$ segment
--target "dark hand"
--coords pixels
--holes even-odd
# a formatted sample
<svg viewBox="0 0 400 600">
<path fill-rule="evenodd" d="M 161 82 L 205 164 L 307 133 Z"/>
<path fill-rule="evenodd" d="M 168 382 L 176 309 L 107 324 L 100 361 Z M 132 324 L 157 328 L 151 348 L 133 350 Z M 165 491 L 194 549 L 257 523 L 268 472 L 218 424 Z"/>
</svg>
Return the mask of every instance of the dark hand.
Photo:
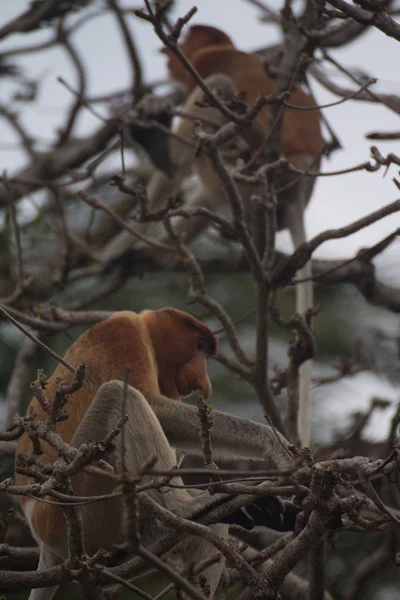
<svg viewBox="0 0 400 600">
<path fill-rule="evenodd" d="M 170 160 L 169 153 L 169 140 L 168 131 L 164 131 L 156 126 L 151 124 L 151 121 L 158 123 L 167 130 L 171 129 L 172 116 L 171 111 L 178 102 L 177 94 L 171 94 L 167 96 L 156 96 L 152 94 L 146 94 L 138 103 L 135 107 L 136 115 L 136 119 L 132 118 L 129 127 L 129 132 L 132 139 L 141 146 L 148 154 L 155 167 L 163 171 L 169 176 L 173 176 L 173 167 Z"/>
<path fill-rule="evenodd" d="M 256 525 L 264 526 L 277 531 L 293 531 L 297 515 L 301 510 L 291 502 L 287 501 L 283 501 L 279 498 L 273 497 L 263 497 L 239 509 L 222 520 L 226 523 L 239 525 L 245 529 L 249 530 L 253 529 Z"/>
</svg>

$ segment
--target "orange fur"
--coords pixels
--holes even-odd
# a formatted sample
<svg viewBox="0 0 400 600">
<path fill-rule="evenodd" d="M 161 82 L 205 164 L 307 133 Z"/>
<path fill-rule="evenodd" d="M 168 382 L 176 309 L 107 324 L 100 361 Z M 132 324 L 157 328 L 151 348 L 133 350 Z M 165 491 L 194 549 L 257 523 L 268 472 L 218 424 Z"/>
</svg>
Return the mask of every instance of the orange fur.
<svg viewBox="0 0 400 600">
<path fill-rule="evenodd" d="M 258 96 L 262 94 L 267 96 L 273 93 L 275 81 L 268 77 L 261 62 L 256 56 L 231 48 L 215 48 L 211 47 L 204 49 L 194 56 L 193 65 L 202 77 L 205 78 L 215 73 L 223 73 L 230 76 L 236 87 L 240 92 L 245 92 L 248 104 L 253 104 Z M 301 111 L 293 109 L 284 109 L 282 147 L 284 154 L 288 156 L 301 153 L 316 155 L 320 152 L 323 144 L 320 128 L 318 111 Z M 296 88 L 289 98 L 289 103 L 299 106 L 309 107 L 314 105 L 313 99 L 299 88 Z M 258 115 L 257 120 L 262 132 L 262 142 L 268 122 L 268 106 L 265 106 Z"/>
<path fill-rule="evenodd" d="M 179 46 L 185 56 L 191 61 L 194 55 L 203 48 L 211 46 L 216 46 L 227 45 L 233 47 L 235 46 L 227 34 L 216 28 L 209 26 L 195 25 L 190 28 L 188 33 L 183 41 Z M 172 51 L 165 47 L 160 51 L 168 57 L 167 64 L 168 70 L 171 78 L 187 86 L 190 79 L 188 72 Z"/>
<path fill-rule="evenodd" d="M 75 367 L 82 361 L 86 363 L 86 377 L 83 387 L 70 397 L 67 408 L 68 420 L 57 423 L 56 430 L 64 440 L 69 443 L 101 384 L 113 380 L 123 378 L 125 370 L 129 369 L 128 383 L 142 393 L 149 402 L 165 396 L 178 401 L 181 396 L 198 389 L 209 395 L 211 388 L 207 372 L 206 359 L 216 351 L 217 342 L 211 331 L 199 321 L 187 313 L 174 309 L 166 308 L 137 314 L 129 311 L 115 313 L 112 317 L 95 325 L 79 337 L 66 353 L 65 360 Z M 66 534 L 65 523 L 58 506 L 36 502 L 28 517 L 33 530 L 43 542 L 52 548 L 57 547 L 57 538 Z M 57 378 L 71 380 L 71 374 L 63 365 L 58 365 L 46 388 L 46 394 L 49 399 L 53 398 Z M 18 442 L 17 455 L 32 452 L 31 442 L 25 433 Z M 33 410 L 40 420 L 48 418 L 36 398 L 32 398 L 27 411 Z M 43 453 L 41 458 L 53 462 L 57 457 L 56 451 L 45 442 L 41 442 Z M 17 486 L 30 483 L 29 477 L 16 473 Z M 21 497 L 22 506 L 29 498 Z M 79 484 L 74 488 L 78 492 Z"/>
<path fill-rule="evenodd" d="M 202 78 L 218 73 L 223 73 L 231 78 L 237 90 L 245 93 L 249 104 L 253 103 L 260 94 L 268 95 L 273 93 L 275 82 L 267 74 L 261 61 L 254 55 L 246 53 L 236 49 L 233 43 L 227 35 L 213 27 L 198 25 L 191 28 L 180 47 Z M 319 110 L 307 111 L 285 108 L 283 120 L 282 153 L 287 157 L 300 154 L 306 154 L 317 157 L 323 146 L 323 140 L 320 125 Z M 164 52 L 168 57 L 168 68 L 170 77 L 184 84 L 189 92 L 197 85 L 193 79 L 170 50 L 164 48 Z M 296 87 L 290 96 L 288 102 L 294 105 L 302 107 L 310 107 L 315 105 L 313 99 L 300 88 Z M 268 105 L 259 113 L 257 121 L 260 127 L 258 139 L 249 140 L 254 148 L 261 144 L 265 134 L 268 123 Z M 254 127 L 250 133 L 254 136 Z M 242 136 L 246 138 L 245 132 Z"/>
</svg>

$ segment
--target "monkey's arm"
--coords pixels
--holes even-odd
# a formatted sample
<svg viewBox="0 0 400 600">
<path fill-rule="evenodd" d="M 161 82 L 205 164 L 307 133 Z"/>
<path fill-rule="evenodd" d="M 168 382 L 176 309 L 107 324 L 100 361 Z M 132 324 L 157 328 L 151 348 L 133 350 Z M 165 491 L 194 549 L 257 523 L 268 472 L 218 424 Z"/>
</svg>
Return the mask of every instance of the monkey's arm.
<svg viewBox="0 0 400 600">
<path fill-rule="evenodd" d="M 168 199 L 178 192 L 184 179 L 190 172 L 195 161 L 197 148 L 196 144 L 195 119 L 203 121 L 203 128 L 211 133 L 228 121 L 216 108 L 201 105 L 204 101 L 204 92 L 199 88 L 195 88 L 186 101 L 182 110 L 192 118 L 181 117 L 173 131 L 178 137 L 163 137 L 163 145 L 168 156 L 164 157 L 164 171 L 156 169 L 148 184 L 147 189 L 148 206 L 150 211 L 155 211 L 166 205 Z M 138 247 L 137 242 L 129 232 L 122 230 L 98 255 L 99 259 L 103 264 L 108 265 L 134 248 Z M 206 79 L 208 86 L 224 100 L 230 100 L 236 91 L 230 77 L 222 75 L 214 75 Z M 184 234 L 186 241 L 195 237 L 207 227 L 206 219 L 197 217 L 189 221 L 180 218 L 177 228 L 178 232 Z M 206 184 L 207 191 L 202 188 L 200 192 L 190 204 L 194 206 L 203 205 L 208 195 L 209 188 Z M 137 230 L 146 235 L 150 234 L 154 228 L 154 222 L 136 224 Z M 149 254 L 157 256 L 157 252 L 152 249 Z M 168 236 L 162 236 L 158 239 L 168 240 Z M 224 202 L 223 198 L 218 202 Z"/>
<path fill-rule="evenodd" d="M 248 420 L 215 410 L 212 411 L 213 424 L 211 432 L 213 451 L 216 457 L 254 458 L 261 460 L 267 458 L 272 460 L 280 467 L 287 467 L 291 465 L 292 459 L 289 444 L 281 434 L 270 426 Z M 199 432 L 199 422 L 195 407 L 177 401 L 173 403 L 169 400 L 156 400 L 151 405 L 171 445 L 177 448 L 199 453 L 200 449 Z"/>
<path fill-rule="evenodd" d="M 173 130 L 177 137 L 163 138 L 163 149 L 168 154 L 164 158 L 164 163 L 155 163 L 156 167 L 161 165 L 164 171 L 156 169 L 147 186 L 148 207 L 150 211 L 156 211 L 166 205 L 168 199 L 180 190 L 184 178 L 188 176 L 194 165 L 202 181 L 187 200 L 187 206 L 193 208 L 204 206 L 211 209 L 225 217 L 230 215 L 229 206 L 220 182 L 207 158 L 197 151 L 197 141 L 195 121 L 201 122 L 204 130 L 210 133 L 227 123 L 228 119 L 215 108 L 204 104 L 204 92 L 199 88 L 195 88 L 187 99 L 183 107 L 183 113 L 191 117 L 181 116 Z M 108 265 L 128 253 L 133 248 L 151 257 L 165 266 L 172 266 L 178 261 L 175 253 L 166 253 L 162 250 L 148 246 L 142 242 L 137 242 L 129 232 L 122 231 L 98 253 L 98 258 L 104 265 Z M 184 235 L 186 244 L 202 233 L 209 223 L 205 217 L 197 216 L 190 219 L 180 218 L 176 219 L 173 224 L 177 234 Z M 231 78 L 222 74 L 213 74 L 205 80 L 209 88 L 225 102 L 233 99 L 236 90 Z M 243 139 L 260 137 L 259 125 L 255 121 L 242 132 Z M 152 234 L 156 228 L 154 222 L 135 224 L 135 229 L 146 235 Z M 170 242 L 167 233 L 161 232 L 155 239 L 164 243 Z M 162 136 L 159 131 L 158 136 Z"/>
<path fill-rule="evenodd" d="M 155 167 L 169 176 L 173 177 L 173 166 L 170 160 L 168 130 L 171 130 L 172 116 L 172 111 L 174 107 L 182 103 L 185 98 L 185 91 L 183 87 L 179 85 L 170 94 L 163 96 L 159 96 L 152 94 L 145 95 L 135 107 L 134 116 L 129 118 L 128 131 L 130 139 L 138 144 L 145 150 Z"/>
<path fill-rule="evenodd" d="M 156 211 L 166 206 L 168 199 L 177 194 L 185 177 L 190 173 L 194 157 L 194 148 L 188 147 L 176 140 L 167 139 L 166 133 L 164 140 L 166 149 L 168 168 L 163 171 L 156 168 L 147 186 L 146 191 L 149 212 Z M 110 241 L 103 249 L 98 252 L 98 258 L 101 263 L 107 266 L 122 257 L 134 247 L 138 247 L 138 241 L 130 232 L 123 230 Z M 145 222 L 141 223 L 137 223 L 133 226 L 138 232 L 145 235 L 149 235 L 156 226 L 155 222 Z M 144 243 L 139 244 L 143 247 Z M 168 242 L 168 238 L 164 241 Z"/>
</svg>

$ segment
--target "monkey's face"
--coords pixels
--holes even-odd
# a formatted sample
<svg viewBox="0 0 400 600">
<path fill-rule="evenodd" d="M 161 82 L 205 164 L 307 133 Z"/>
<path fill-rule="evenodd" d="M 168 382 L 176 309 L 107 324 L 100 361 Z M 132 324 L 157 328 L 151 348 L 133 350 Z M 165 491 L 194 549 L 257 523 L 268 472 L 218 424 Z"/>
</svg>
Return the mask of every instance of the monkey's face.
<svg viewBox="0 0 400 600">
<path fill-rule="evenodd" d="M 158 382 L 161 393 L 168 397 L 177 399 L 198 390 L 208 398 L 211 394 L 211 385 L 207 370 L 207 359 L 215 353 L 218 345 L 215 337 L 208 327 L 186 312 L 169 307 L 152 311 L 144 311 L 141 316 L 150 333 L 158 370 Z"/>
<path fill-rule="evenodd" d="M 207 359 L 209 355 L 205 347 L 202 342 L 199 342 L 195 351 L 190 359 L 177 371 L 175 381 L 176 387 L 181 397 L 187 396 L 193 392 L 198 391 L 203 394 L 206 399 L 210 397 L 212 392 L 212 386 L 208 375 L 207 366 Z"/>
<path fill-rule="evenodd" d="M 167 68 L 170 78 L 176 81 L 185 85 L 187 81 L 189 76 L 187 71 L 183 65 L 171 50 L 167 48 L 161 48 L 160 52 L 166 55 L 167 59 Z M 183 48 L 184 53 L 186 54 L 184 50 Z"/>
<path fill-rule="evenodd" d="M 192 62 L 197 54 L 202 50 L 217 45 L 228 45 L 233 47 L 233 43 L 227 35 L 213 27 L 205 26 L 192 26 L 189 30 L 186 36 L 179 45 L 179 47 L 187 59 Z M 167 67 L 170 78 L 186 86 L 190 83 L 191 77 L 187 70 L 181 62 L 169 48 L 164 47 L 159 51 L 167 56 Z"/>
</svg>

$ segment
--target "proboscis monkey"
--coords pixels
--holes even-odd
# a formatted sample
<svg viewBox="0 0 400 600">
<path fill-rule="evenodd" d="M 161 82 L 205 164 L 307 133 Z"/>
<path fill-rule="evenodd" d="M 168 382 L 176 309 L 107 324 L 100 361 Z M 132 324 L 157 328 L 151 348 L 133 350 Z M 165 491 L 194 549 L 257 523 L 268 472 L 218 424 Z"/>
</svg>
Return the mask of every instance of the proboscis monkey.
<svg viewBox="0 0 400 600">
<path fill-rule="evenodd" d="M 189 314 L 175 309 L 167 308 L 156 310 L 147 310 L 139 314 L 132 312 L 118 312 L 108 319 L 95 325 L 78 338 L 64 357 L 74 367 L 84 360 L 86 366 L 86 377 L 83 387 L 71 396 L 67 407 L 68 419 L 57 423 L 56 430 L 65 441 L 76 447 L 86 442 L 100 441 L 115 427 L 121 415 L 123 390 L 121 379 L 125 370 L 129 370 L 126 412 L 128 420 L 125 426 L 126 467 L 130 473 L 137 473 L 152 456 L 157 455 L 156 467 L 163 470 L 173 468 L 176 463 L 175 448 L 200 453 L 198 422 L 195 407 L 181 402 L 182 397 L 198 389 L 207 399 L 211 393 L 211 385 L 207 371 L 206 359 L 216 351 L 216 339 L 207 327 Z M 212 444 L 215 457 L 252 457 L 259 460 L 267 457 L 280 466 L 291 465 L 291 457 L 287 441 L 271 427 L 213 410 Z M 29 497 L 21 497 L 21 504 L 33 534 L 40 546 L 39 569 L 45 569 L 67 558 L 67 527 L 60 507 Z M 121 498 L 80 505 L 86 550 L 90 556 L 100 548 L 112 550 L 113 545 L 122 542 Z M 183 516 L 206 510 L 215 500 L 208 493 L 192 494 L 184 489 L 171 488 L 166 494 L 153 489 L 147 492 L 156 502 L 177 514 Z M 102 477 L 81 473 L 72 479 L 74 492 L 80 496 L 93 496 L 110 493 L 114 484 Z M 199 561 L 210 554 L 210 545 L 202 540 L 188 538 L 181 549 L 183 558 L 189 563 Z M 141 540 L 144 545 L 156 540 L 159 532 L 154 521 L 145 516 Z M 59 364 L 46 387 L 46 394 L 49 399 L 54 395 L 56 378 L 70 379 L 70 372 Z M 221 563 L 212 565 L 204 573 L 209 583 L 212 597 L 223 567 Z M 30 600 L 51 600 L 57 588 L 44 588 L 31 591 Z M 19 441 L 17 454 L 31 452 L 31 442 L 25 433 Z M 41 442 L 44 460 L 54 461 L 57 457 L 55 450 L 46 443 Z M 28 407 L 42 420 L 46 420 L 46 415 L 34 397 Z M 16 480 L 19 485 L 31 482 L 26 476 L 17 473 Z M 227 524 L 212 525 L 222 535 L 227 535 Z M 106 458 L 112 465 L 116 465 L 116 457 L 112 455 Z M 288 515 L 289 527 L 293 525 L 293 513 Z M 180 484 L 181 479 L 177 477 L 173 481 Z"/>
<path fill-rule="evenodd" d="M 244 92 L 248 103 L 252 105 L 259 94 L 270 95 L 274 89 L 274 82 L 266 73 L 262 63 L 256 56 L 237 50 L 227 34 L 209 26 L 198 25 L 191 27 L 181 46 L 182 51 L 212 90 L 224 101 L 232 100 L 236 92 Z M 192 207 L 203 206 L 229 218 L 230 208 L 224 189 L 209 160 L 202 152 L 194 153 L 196 137 L 192 120 L 180 118 L 174 129 L 175 133 L 193 143 L 192 149 L 173 137 L 169 141 L 169 174 L 157 170 L 151 179 L 147 190 L 150 208 L 154 210 L 164 205 L 169 197 L 178 191 L 183 179 L 190 173 L 193 166 L 202 181 L 187 202 Z M 318 110 L 297 110 L 285 108 L 283 116 L 281 152 L 293 165 L 304 171 L 308 169 L 318 170 L 323 144 Z M 291 183 L 290 187 L 278 194 L 277 219 L 278 229 L 289 229 L 295 249 L 306 240 L 304 221 L 304 213 L 311 196 L 315 181 L 314 177 L 301 177 L 294 183 L 294 177 L 288 175 L 279 182 L 279 186 Z M 204 94 L 170 49 L 163 49 L 168 58 L 168 67 L 171 78 L 186 86 L 188 97 L 183 107 L 183 112 L 222 126 L 228 119 L 217 108 L 200 106 L 198 102 L 204 102 Z M 310 443 L 309 391 L 311 376 L 311 361 L 307 361 L 300 367 L 300 391 L 298 428 L 301 442 L 305 446 Z M 240 132 L 247 145 L 248 154 L 257 151 L 265 139 L 268 123 L 268 106 L 265 106 L 251 125 Z M 130 233 L 122 232 L 100 253 L 100 259 L 107 263 L 131 249 L 134 241 Z M 185 235 L 185 241 L 189 242 L 200 234 L 210 224 L 206 217 L 195 217 L 189 220 L 181 218 L 174 222 L 175 230 Z M 312 281 L 298 284 L 296 291 L 296 311 L 303 316 L 313 303 Z M 253 210 L 251 196 L 258 190 L 254 185 L 237 183 L 243 200 L 245 217 L 252 232 Z M 290 95 L 289 103 L 304 108 L 316 106 L 313 99 L 297 86 Z M 175 255 L 152 248 L 145 252 L 170 265 L 178 259 Z M 296 274 L 301 279 L 311 278 L 311 263 L 307 265 Z M 152 224 L 141 226 L 141 232 L 151 232 Z M 215 131 L 216 127 L 207 123 L 203 128 L 207 131 Z M 167 234 L 160 240 L 169 241 Z M 135 248 L 143 248 L 143 244 L 138 244 Z"/>
</svg>

